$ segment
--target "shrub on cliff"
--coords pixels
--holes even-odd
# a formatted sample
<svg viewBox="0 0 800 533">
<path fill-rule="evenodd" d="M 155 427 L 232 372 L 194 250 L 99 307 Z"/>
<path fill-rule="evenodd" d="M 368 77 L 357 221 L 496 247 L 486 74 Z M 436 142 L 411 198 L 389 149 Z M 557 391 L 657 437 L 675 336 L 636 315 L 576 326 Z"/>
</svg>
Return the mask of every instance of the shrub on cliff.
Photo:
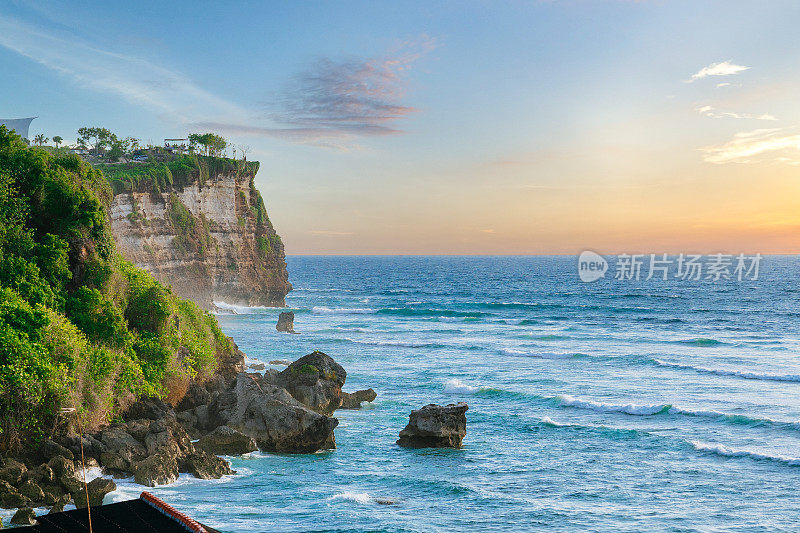
<svg viewBox="0 0 800 533">
<path fill-rule="evenodd" d="M 212 316 L 178 298 L 149 275 L 117 255 L 108 225 L 106 210 L 112 191 L 102 174 L 74 156 L 52 155 L 42 149 L 29 147 L 17 136 L 0 125 L 0 454 L 45 437 L 65 424 L 58 414 L 62 407 L 75 407 L 83 427 L 92 428 L 109 420 L 139 395 L 160 396 L 177 402 L 189 379 L 206 379 L 214 373 L 218 360 L 233 356 L 233 342 L 222 334 Z"/>
</svg>

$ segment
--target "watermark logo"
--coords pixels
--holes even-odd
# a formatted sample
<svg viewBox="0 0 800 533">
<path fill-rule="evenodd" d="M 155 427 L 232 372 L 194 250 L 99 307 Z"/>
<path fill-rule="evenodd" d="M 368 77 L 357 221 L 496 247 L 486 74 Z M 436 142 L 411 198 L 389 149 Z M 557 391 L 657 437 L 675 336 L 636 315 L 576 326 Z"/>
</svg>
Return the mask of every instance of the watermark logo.
<svg viewBox="0 0 800 533">
<path fill-rule="evenodd" d="M 671 279 L 695 281 L 704 280 L 710 281 L 731 280 L 758 280 L 762 255 L 758 253 L 753 255 L 720 253 L 708 255 L 682 254 L 674 256 L 663 254 L 621 254 L 616 256 L 613 279 L 620 281 L 647 281 L 653 279 L 667 280 Z M 578 261 L 578 275 L 583 282 L 592 282 L 604 277 L 609 268 L 609 263 L 603 256 L 591 251 L 585 251 L 580 254 Z"/>
<path fill-rule="evenodd" d="M 580 278 L 583 282 L 593 282 L 603 277 L 608 269 L 608 263 L 604 257 L 592 251 L 585 251 L 580 254 L 578 261 L 578 270 Z"/>
</svg>

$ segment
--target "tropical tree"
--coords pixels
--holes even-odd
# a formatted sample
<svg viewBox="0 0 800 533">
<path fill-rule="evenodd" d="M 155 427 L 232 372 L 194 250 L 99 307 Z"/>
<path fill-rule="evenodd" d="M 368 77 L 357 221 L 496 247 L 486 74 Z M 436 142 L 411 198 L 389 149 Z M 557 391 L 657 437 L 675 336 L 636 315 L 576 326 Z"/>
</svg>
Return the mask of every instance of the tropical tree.
<svg viewBox="0 0 800 533">
<path fill-rule="evenodd" d="M 34 143 L 38 145 L 39 146 L 41 146 L 50 140 L 42 134 L 37 134 L 34 139 Z"/>
<path fill-rule="evenodd" d="M 190 150 L 194 151 L 200 145 L 204 150 L 206 156 L 219 156 L 224 151 L 227 146 L 227 140 L 220 136 L 213 133 L 206 133 L 202 134 L 190 134 L 188 138 L 190 145 Z"/>
<path fill-rule="evenodd" d="M 63 138 L 60 136 L 54 136 L 52 139 L 57 149 L 59 146 L 63 141 Z"/>
<path fill-rule="evenodd" d="M 116 135 L 106 128 L 94 127 L 83 127 L 78 130 L 78 144 L 85 146 L 91 144 L 95 153 L 100 153 L 117 141 Z"/>
</svg>

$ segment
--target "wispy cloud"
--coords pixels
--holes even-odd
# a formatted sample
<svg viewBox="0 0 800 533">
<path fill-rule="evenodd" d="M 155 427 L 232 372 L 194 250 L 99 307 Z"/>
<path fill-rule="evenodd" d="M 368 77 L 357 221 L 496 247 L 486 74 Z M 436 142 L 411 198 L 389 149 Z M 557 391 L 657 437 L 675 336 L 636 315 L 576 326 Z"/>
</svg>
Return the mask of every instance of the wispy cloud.
<svg viewBox="0 0 800 533">
<path fill-rule="evenodd" d="M 734 64 L 730 61 L 722 61 L 724 62 L 715 63 L 708 65 L 692 75 L 689 81 L 693 81 L 711 76 L 726 76 L 736 74 L 742 72 L 751 68 L 751 67 Z"/>
<path fill-rule="evenodd" d="M 369 135 L 384 135 L 398 132 L 393 123 L 417 110 L 401 102 L 406 88 L 404 73 L 425 53 L 435 46 L 435 42 L 428 37 L 419 42 L 407 43 L 395 54 L 387 57 L 362 60 L 334 60 L 327 58 L 321 59 L 310 69 L 296 76 L 283 98 L 281 110 L 273 115 L 276 121 L 294 127 L 322 129 L 346 134 Z"/>
<path fill-rule="evenodd" d="M 776 162 L 800 165 L 800 134 L 788 131 L 783 128 L 775 128 L 771 129 L 761 129 L 735 134 L 733 139 L 720 145 L 705 147 L 700 150 L 704 153 L 703 160 L 709 163 L 719 164 L 734 163 L 753 163 Z"/>
<path fill-rule="evenodd" d="M 745 119 L 772 121 L 778 120 L 773 115 L 767 114 L 756 115 L 752 114 L 743 114 L 731 112 L 722 112 L 709 105 L 706 105 L 695 108 L 697 112 L 704 116 L 712 118 L 722 118 Z"/>
<path fill-rule="evenodd" d="M 405 75 L 416 61 L 436 46 L 435 39 L 424 36 L 420 40 L 405 42 L 384 56 L 375 58 L 338 60 L 327 58 L 320 59 L 313 66 L 294 77 L 283 95 L 275 105 L 271 105 L 268 115 L 270 124 L 244 124 L 231 121 L 198 123 L 197 127 L 205 127 L 233 134 L 255 135 L 287 138 L 294 141 L 342 149 L 357 147 L 356 138 L 393 134 L 402 132 L 396 124 L 401 119 L 418 110 L 403 103 L 407 82 Z"/>
<path fill-rule="evenodd" d="M 427 37 L 411 42 L 406 42 L 379 58 L 340 60 L 324 59 L 292 80 L 291 87 L 265 118 L 264 112 L 231 102 L 206 90 L 181 73 L 159 65 L 156 61 L 102 49 L 74 36 L 49 30 L 0 13 L 0 47 L 11 50 L 63 76 L 80 87 L 115 96 L 154 112 L 163 118 L 192 129 L 208 129 L 231 135 L 272 137 L 295 142 L 347 149 L 352 148 L 356 137 L 392 134 L 401 131 L 393 124 L 417 110 L 402 101 L 406 86 L 406 73 L 417 60 L 435 46 L 435 41 Z"/>
<path fill-rule="evenodd" d="M 242 108 L 201 88 L 185 76 L 144 59 L 100 49 L 78 39 L 67 36 L 59 36 L 14 18 L 0 14 L 0 45 L 62 75 L 82 87 L 118 96 L 131 103 L 149 108 L 163 116 L 183 122 L 201 117 L 241 117 L 247 115 Z"/>
</svg>

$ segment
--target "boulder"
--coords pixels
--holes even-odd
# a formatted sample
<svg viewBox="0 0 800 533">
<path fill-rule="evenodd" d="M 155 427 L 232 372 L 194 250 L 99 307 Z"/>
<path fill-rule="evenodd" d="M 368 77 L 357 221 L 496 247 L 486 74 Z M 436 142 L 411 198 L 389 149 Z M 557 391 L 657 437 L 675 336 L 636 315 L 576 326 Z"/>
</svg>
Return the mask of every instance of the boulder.
<svg viewBox="0 0 800 533">
<path fill-rule="evenodd" d="M 135 463 L 132 467 L 135 482 L 142 485 L 153 487 L 157 485 L 169 484 L 177 480 L 179 475 L 179 470 L 176 456 L 167 454 L 155 454 Z"/>
<path fill-rule="evenodd" d="M 106 478 L 97 478 L 85 485 L 88 491 L 89 501 L 89 505 L 93 507 L 102 505 L 105 495 L 112 492 L 117 488 L 114 481 Z M 86 494 L 82 489 L 79 492 L 71 494 L 77 508 L 86 508 Z"/>
<path fill-rule="evenodd" d="M 217 479 L 225 475 L 229 475 L 234 473 L 227 461 L 214 455 L 201 450 L 198 450 L 186 456 L 182 461 L 180 467 L 181 471 L 187 472 L 200 479 Z"/>
<path fill-rule="evenodd" d="M 35 468 L 28 471 L 28 477 L 38 483 L 52 483 L 55 479 L 55 475 L 52 469 L 48 464 L 41 464 Z"/>
<path fill-rule="evenodd" d="M 226 425 L 253 438 L 260 449 L 267 451 L 293 453 L 310 453 L 318 450 L 331 441 L 332 432 L 338 424 L 338 420 L 322 415 L 307 408 L 294 399 L 286 390 L 263 381 L 259 384 L 259 376 L 242 373 L 238 376 L 232 387 L 218 396 L 209 406 L 209 420 L 212 427 Z"/>
<path fill-rule="evenodd" d="M 277 375 L 275 384 L 285 389 L 300 403 L 326 416 L 330 416 L 342 404 L 342 387 L 346 378 L 346 371 L 328 355 L 318 351 L 314 352 L 298 359 Z"/>
<path fill-rule="evenodd" d="M 66 447 L 72 452 L 74 457 L 80 457 L 81 453 L 81 443 L 83 448 L 84 457 L 94 457 L 98 460 L 103 451 L 107 451 L 106 446 L 99 440 L 93 436 L 88 434 L 80 437 L 65 437 L 63 441 Z"/>
<path fill-rule="evenodd" d="M 147 453 L 145 446 L 121 427 L 110 427 L 103 431 L 100 437 L 101 441 L 106 448 L 106 451 L 102 452 L 99 459 L 102 466 L 107 469 L 119 471 L 130 471 L 131 464 L 136 461 L 145 457 Z M 149 425 L 141 428 L 146 428 L 149 432 Z"/>
<path fill-rule="evenodd" d="M 249 436 L 232 428 L 223 425 L 218 427 L 210 433 L 202 437 L 195 443 L 195 447 L 212 454 L 219 455 L 240 455 L 257 450 L 256 442 Z"/>
<path fill-rule="evenodd" d="M 161 399 L 157 398 L 142 398 L 127 408 L 123 415 L 123 420 L 133 420 L 142 419 L 155 420 L 173 413 L 172 407 Z"/>
<path fill-rule="evenodd" d="M 63 512 L 65 506 L 71 501 L 71 497 L 68 495 L 64 495 L 54 500 L 48 512 L 48 514 Z"/>
<path fill-rule="evenodd" d="M 15 487 L 5 481 L 0 481 L 0 507 L 7 509 L 17 508 L 26 506 L 30 504 L 29 498 L 19 493 Z"/>
<path fill-rule="evenodd" d="M 263 371 L 266 367 L 267 366 L 263 363 L 251 363 L 249 366 L 250 369 L 258 371 Z"/>
<path fill-rule="evenodd" d="M 48 463 L 54 474 L 54 478 L 55 482 L 66 490 L 66 492 L 72 493 L 78 490 L 82 484 L 82 480 L 78 476 L 74 463 L 62 456 L 54 456 Z"/>
<path fill-rule="evenodd" d="M 41 445 L 40 452 L 43 457 L 47 460 L 51 459 L 52 457 L 60 455 L 70 460 L 74 460 L 74 453 L 67 448 L 57 443 L 52 440 L 48 439 Z"/>
<path fill-rule="evenodd" d="M 20 462 L 12 459 L 5 459 L 0 467 L 0 480 L 5 481 L 15 486 L 18 485 L 23 476 L 27 471 L 26 466 Z"/>
<path fill-rule="evenodd" d="M 272 360 L 268 363 L 271 365 L 288 366 L 293 362 L 283 359 L 280 359 L 276 360 Z"/>
<path fill-rule="evenodd" d="M 432 404 L 427 405 L 420 409 L 411 412 L 408 425 L 400 432 L 397 444 L 404 447 L 415 448 L 438 448 L 443 447 L 460 448 L 466 432 L 466 412 L 469 406 L 465 403 L 461 403 L 443 406 Z"/>
<path fill-rule="evenodd" d="M 37 503 L 45 501 L 45 495 L 41 487 L 32 480 L 28 479 L 19 486 L 18 492 L 32 501 Z"/>
<path fill-rule="evenodd" d="M 339 409 L 360 409 L 362 402 L 373 402 L 377 396 L 376 392 L 371 387 L 370 389 L 357 391 L 353 393 L 342 392 L 342 403 Z"/>
<path fill-rule="evenodd" d="M 294 316 L 294 312 L 288 311 L 286 312 L 282 312 L 279 314 L 278 321 L 276 325 L 276 329 L 280 332 L 295 333 L 293 328 Z"/>
<path fill-rule="evenodd" d="M 200 384 L 192 382 L 186 394 L 176 408 L 177 413 L 193 409 L 201 405 L 207 405 L 211 400 L 211 396 L 208 390 Z"/>
<path fill-rule="evenodd" d="M 36 525 L 36 515 L 32 508 L 20 508 L 13 516 L 10 521 L 11 524 L 18 525 Z"/>
</svg>

